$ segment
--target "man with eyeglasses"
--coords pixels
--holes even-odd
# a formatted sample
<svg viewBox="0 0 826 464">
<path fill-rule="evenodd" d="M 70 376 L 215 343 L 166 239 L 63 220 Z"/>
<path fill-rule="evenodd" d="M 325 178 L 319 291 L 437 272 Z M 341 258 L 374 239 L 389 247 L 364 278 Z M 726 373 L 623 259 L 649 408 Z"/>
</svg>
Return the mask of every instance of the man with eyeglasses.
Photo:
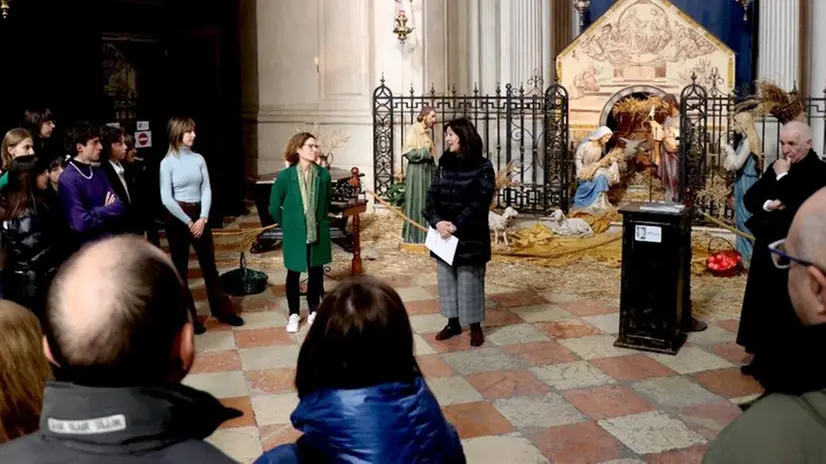
<svg viewBox="0 0 826 464">
<path fill-rule="evenodd" d="M 770 249 L 772 261 L 777 268 L 788 272 L 788 294 L 801 326 L 797 334 L 800 341 L 796 346 L 799 351 L 787 359 L 785 374 L 794 380 L 798 391 L 793 394 L 772 393 L 760 399 L 721 433 L 706 455 L 703 462 L 708 464 L 723 463 L 826 463 L 826 254 L 826 189 L 822 189 L 805 202 L 795 217 L 787 238 L 772 243 Z"/>
<path fill-rule="evenodd" d="M 786 288 L 788 275 L 785 270 L 777 269 L 772 263 L 769 245 L 786 236 L 793 219 L 801 206 L 811 195 L 826 185 L 826 166 L 812 148 L 812 134 L 810 126 L 794 120 L 781 127 L 780 136 L 782 156 L 769 166 L 758 181 L 744 195 L 744 205 L 753 215 L 747 222 L 747 226 L 753 233 L 756 240 L 745 293 L 737 339 L 737 343 L 755 355 L 752 363 L 742 368 L 743 373 L 754 376 L 767 391 L 783 391 L 786 387 L 782 373 L 789 354 L 797 351 L 794 347 L 800 323 L 794 314 Z"/>
</svg>

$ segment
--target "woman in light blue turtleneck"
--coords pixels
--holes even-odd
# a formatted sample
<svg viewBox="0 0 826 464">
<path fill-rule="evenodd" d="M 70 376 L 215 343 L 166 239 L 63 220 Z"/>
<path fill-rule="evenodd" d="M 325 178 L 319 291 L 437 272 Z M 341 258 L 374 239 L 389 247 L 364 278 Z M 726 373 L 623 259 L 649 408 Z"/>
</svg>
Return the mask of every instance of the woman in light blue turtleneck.
<svg viewBox="0 0 826 464">
<path fill-rule="evenodd" d="M 194 121 L 188 118 L 172 118 L 168 123 L 169 151 L 160 166 L 161 201 L 170 214 L 167 223 L 167 238 L 172 260 L 182 279 L 187 283 L 190 243 L 195 250 L 203 276 L 207 292 L 211 314 L 219 320 L 232 326 L 240 326 L 244 324 L 243 319 L 235 314 L 231 302 L 222 292 L 215 261 L 213 239 L 208 224 L 212 195 L 208 171 L 204 158 L 191 150 L 196 137 Z M 198 321 L 193 297 L 188 289 L 190 310 L 194 321 L 196 333 L 203 333 L 206 328 Z"/>
</svg>

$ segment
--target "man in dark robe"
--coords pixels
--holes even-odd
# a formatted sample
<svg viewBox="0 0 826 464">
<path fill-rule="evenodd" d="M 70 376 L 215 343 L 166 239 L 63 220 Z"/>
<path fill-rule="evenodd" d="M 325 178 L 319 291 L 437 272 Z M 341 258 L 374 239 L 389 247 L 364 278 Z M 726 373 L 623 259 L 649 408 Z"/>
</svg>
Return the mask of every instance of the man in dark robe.
<svg viewBox="0 0 826 464">
<path fill-rule="evenodd" d="M 754 361 L 743 369 L 744 373 L 755 377 L 767 391 L 783 391 L 795 382 L 786 375 L 788 371 L 783 366 L 792 358 L 799 356 L 803 328 L 792 307 L 787 291 L 788 274 L 785 270 L 778 269 L 772 264 L 769 245 L 785 237 L 800 206 L 813 194 L 826 185 L 826 166 L 812 148 L 812 129 L 802 122 L 792 121 L 782 127 L 780 134 L 782 156 L 770 166 L 744 196 L 744 205 L 753 215 L 746 224 L 755 236 L 755 245 L 744 298 L 737 341 L 746 351 L 754 354 Z"/>
</svg>

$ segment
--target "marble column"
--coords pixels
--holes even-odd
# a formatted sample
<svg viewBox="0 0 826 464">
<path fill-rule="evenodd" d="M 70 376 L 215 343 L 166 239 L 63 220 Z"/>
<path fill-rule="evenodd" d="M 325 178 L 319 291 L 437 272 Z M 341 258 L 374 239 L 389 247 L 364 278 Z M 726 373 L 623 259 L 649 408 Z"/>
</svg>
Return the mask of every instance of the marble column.
<svg viewBox="0 0 826 464">
<path fill-rule="evenodd" d="M 799 26 L 801 21 L 800 8 L 800 0 L 773 0 L 760 3 L 759 20 L 758 53 L 757 73 L 758 79 L 765 79 L 774 82 L 786 90 L 791 90 L 800 80 L 800 30 Z M 813 3 L 823 3 L 819 0 Z"/>
<path fill-rule="evenodd" d="M 809 53 L 807 61 L 809 78 L 808 87 L 809 95 L 816 98 L 823 98 L 826 87 L 826 47 L 826 28 L 822 28 L 822 18 L 826 17 L 826 3 L 822 0 L 810 0 L 809 7 L 809 20 L 810 40 L 808 49 Z M 824 119 L 826 115 L 822 112 L 823 104 L 821 103 L 813 111 L 812 123 L 814 148 L 822 157 L 826 155 L 826 129 Z"/>
<path fill-rule="evenodd" d="M 550 29 L 549 16 L 546 11 L 549 5 L 541 0 L 502 0 L 500 14 L 500 50 L 504 51 L 500 65 L 500 78 L 503 83 L 510 83 L 517 88 L 521 83 L 526 89 L 532 86 L 527 82 L 538 72 L 546 84 L 550 81 L 551 76 L 544 74 L 551 68 L 545 64 L 550 54 L 546 49 L 551 46 L 547 33 L 543 33 L 543 29 Z"/>
<path fill-rule="evenodd" d="M 800 0 L 772 0 L 765 2 L 760 2 L 758 33 L 758 46 L 757 79 L 772 81 L 788 92 L 800 85 L 800 52 L 801 48 L 800 33 Z M 778 157 L 779 151 L 779 127 L 769 122 L 762 134 L 766 167 Z"/>
<path fill-rule="evenodd" d="M 498 72 L 502 55 L 499 40 L 500 33 L 499 20 L 499 0 L 479 0 L 479 29 L 480 35 L 478 42 L 480 50 L 480 67 L 478 80 L 480 92 L 484 94 L 493 94 L 499 82 Z"/>
</svg>

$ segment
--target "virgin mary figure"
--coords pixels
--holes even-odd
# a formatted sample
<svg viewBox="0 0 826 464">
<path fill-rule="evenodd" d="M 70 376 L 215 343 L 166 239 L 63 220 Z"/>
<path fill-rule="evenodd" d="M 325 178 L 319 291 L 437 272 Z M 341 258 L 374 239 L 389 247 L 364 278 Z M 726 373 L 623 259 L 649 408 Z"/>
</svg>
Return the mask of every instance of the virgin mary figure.
<svg viewBox="0 0 826 464">
<path fill-rule="evenodd" d="M 433 107 L 424 105 L 418 115 L 416 124 L 414 123 L 407 135 L 402 151 L 402 156 L 407 159 L 407 169 L 405 181 L 405 214 L 412 220 L 426 228 L 428 225 L 422 214 L 425 204 L 426 195 L 436 168 L 434 156 L 435 145 L 430 134 L 437 116 Z M 420 244 L 425 242 L 426 233 L 413 226 L 405 221 L 403 227 L 403 238 L 405 243 Z"/>
<path fill-rule="evenodd" d="M 760 176 L 760 158 L 762 157 L 761 140 L 755 128 L 754 115 L 745 108 L 735 108 L 736 113 L 732 119 L 734 131 L 742 137 L 734 150 L 728 145 L 723 146 L 726 153 L 723 165 L 726 170 L 734 173 L 734 181 L 732 189 L 734 217 L 737 230 L 748 234 L 752 234 L 746 225 L 751 215 L 744 205 L 744 195 L 756 182 Z M 735 242 L 735 248 L 741 254 L 745 267 L 749 266 L 754 244 L 745 237 L 738 235 Z"/>
<path fill-rule="evenodd" d="M 607 196 L 610 187 L 620 181 L 619 167 L 616 160 L 603 161 L 603 153 L 606 145 L 613 135 L 611 129 L 605 126 L 601 126 L 581 143 L 575 153 L 575 166 L 578 183 L 573 202 L 573 208 L 607 209 L 610 205 Z"/>
</svg>

